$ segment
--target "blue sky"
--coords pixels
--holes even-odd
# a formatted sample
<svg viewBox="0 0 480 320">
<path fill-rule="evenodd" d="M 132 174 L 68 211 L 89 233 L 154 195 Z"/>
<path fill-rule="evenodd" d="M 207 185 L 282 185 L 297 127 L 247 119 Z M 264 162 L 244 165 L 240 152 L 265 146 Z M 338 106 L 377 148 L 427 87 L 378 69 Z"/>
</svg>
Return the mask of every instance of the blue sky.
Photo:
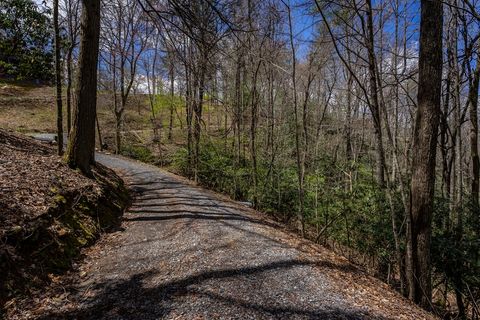
<svg viewBox="0 0 480 320">
<path fill-rule="evenodd" d="M 318 24 L 322 23 L 320 17 L 313 17 L 308 11 L 308 3 L 313 6 L 314 4 L 313 0 L 290 0 L 290 3 L 293 8 L 292 15 L 294 26 L 294 33 L 298 48 L 298 57 L 303 59 L 308 51 L 308 44 L 312 41 Z M 418 32 L 420 16 L 420 1 L 416 0 L 408 0 L 406 4 L 407 22 L 409 26 L 408 29 L 408 47 L 416 50 L 412 46 L 418 46 Z M 391 20 L 385 24 L 384 31 L 386 35 L 391 34 L 393 37 L 394 29 L 394 25 L 392 20 Z M 373 4 L 374 8 L 383 4 L 387 6 L 387 13 L 390 8 L 388 0 L 373 0 Z"/>
<path fill-rule="evenodd" d="M 308 11 L 308 6 L 304 5 L 305 1 L 303 0 L 291 0 L 291 4 L 293 8 L 292 13 L 293 30 L 298 47 L 298 54 L 299 58 L 304 58 L 308 50 L 308 45 L 313 39 L 314 31 L 315 33 L 316 24 L 321 21 L 317 18 L 313 17 Z"/>
</svg>

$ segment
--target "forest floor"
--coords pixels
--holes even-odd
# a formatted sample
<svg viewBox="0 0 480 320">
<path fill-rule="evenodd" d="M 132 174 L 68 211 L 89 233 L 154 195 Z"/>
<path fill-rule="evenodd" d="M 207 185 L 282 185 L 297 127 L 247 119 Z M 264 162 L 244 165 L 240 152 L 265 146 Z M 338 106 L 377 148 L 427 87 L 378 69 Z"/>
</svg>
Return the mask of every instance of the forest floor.
<svg viewBox="0 0 480 320">
<path fill-rule="evenodd" d="M 120 157 L 98 154 L 97 160 L 114 170 L 123 178 L 134 197 L 133 204 L 124 217 L 123 230 L 106 235 L 101 241 L 85 252 L 86 260 L 80 264 L 77 278 L 56 282 L 57 296 L 45 295 L 23 313 L 22 317 L 41 319 L 160 319 L 362 319 L 434 319 L 434 317 L 400 296 L 381 281 L 369 276 L 329 250 L 301 238 L 262 214 L 220 195 L 193 185 L 190 181 L 152 166 Z"/>
<path fill-rule="evenodd" d="M 56 153 L 55 148 L 40 143 L 30 138 L 0 129 L 0 319 L 9 318 L 10 312 L 22 311 L 23 307 L 18 308 L 17 302 L 27 297 L 38 296 L 48 284 L 53 283 L 58 276 L 69 272 L 81 254 L 81 249 L 94 243 L 103 233 L 114 230 L 118 227 L 124 210 L 129 203 L 128 192 L 123 185 L 123 181 L 111 170 L 97 164 L 93 169 L 94 179 L 89 179 L 69 167 Z"/>
</svg>

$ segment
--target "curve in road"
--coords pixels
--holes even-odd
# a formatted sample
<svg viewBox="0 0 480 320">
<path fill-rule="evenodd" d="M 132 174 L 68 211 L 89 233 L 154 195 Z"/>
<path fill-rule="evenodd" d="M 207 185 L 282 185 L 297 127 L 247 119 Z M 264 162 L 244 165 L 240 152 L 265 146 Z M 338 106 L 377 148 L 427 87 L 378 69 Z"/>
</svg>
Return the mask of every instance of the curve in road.
<svg viewBox="0 0 480 320">
<path fill-rule="evenodd" d="M 184 179 L 152 166 L 123 158 L 98 153 L 96 160 L 118 172 L 125 180 L 134 197 L 133 205 L 124 216 L 123 231 L 115 233 L 105 242 L 101 242 L 81 267 L 83 277 L 76 289 L 77 293 L 70 303 L 47 317 L 87 319 L 425 319 L 433 317 L 401 297 L 382 282 L 368 276 L 329 251 L 286 231 L 279 225 L 267 217 L 225 197 L 193 185 Z"/>
</svg>

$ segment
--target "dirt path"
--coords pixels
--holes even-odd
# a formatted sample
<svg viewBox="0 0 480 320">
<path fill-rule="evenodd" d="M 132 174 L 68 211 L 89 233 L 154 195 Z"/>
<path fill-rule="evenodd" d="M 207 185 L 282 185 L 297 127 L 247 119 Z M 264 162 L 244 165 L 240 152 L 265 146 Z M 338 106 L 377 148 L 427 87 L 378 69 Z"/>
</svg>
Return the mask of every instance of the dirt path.
<svg viewBox="0 0 480 320">
<path fill-rule="evenodd" d="M 385 319 L 423 319 L 432 317 L 400 297 L 380 281 L 367 276 L 327 250 L 286 232 L 263 215 L 209 191 L 193 186 L 185 180 L 154 167 L 121 158 L 99 154 L 96 159 L 120 173 L 135 196 L 133 205 L 124 217 L 124 230 L 108 237 L 108 241 L 101 241 L 80 267 L 82 279 L 76 287 L 76 294 L 68 299 L 71 301 L 45 317 L 49 319 L 55 317 L 85 319 Z"/>
</svg>

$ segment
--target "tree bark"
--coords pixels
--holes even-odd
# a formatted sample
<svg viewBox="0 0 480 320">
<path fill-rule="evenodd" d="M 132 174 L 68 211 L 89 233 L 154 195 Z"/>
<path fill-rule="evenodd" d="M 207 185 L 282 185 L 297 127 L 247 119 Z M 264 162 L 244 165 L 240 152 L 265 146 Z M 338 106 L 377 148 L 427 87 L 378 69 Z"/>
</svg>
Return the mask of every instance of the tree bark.
<svg viewBox="0 0 480 320">
<path fill-rule="evenodd" d="M 293 36 L 293 30 L 291 12 L 290 7 L 284 3 L 287 9 L 289 30 L 289 37 L 291 50 L 292 66 L 291 78 L 292 82 L 294 110 L 295 132 L 295 141 L 296 159 L 298 180 L 299 186 L 298 184 L 299 205 L 298 218 L 300 225 L 300 229 L 303 237 L 305 234 L 304 204 L 305 193 L 304 190 L 304 177 L 305 173 L 304 154 L 303 155 L 304 150 L 301 145 L 302 141 L 302 134 L 299 122 L 298 105 L 298 98 L 296 76 L 296 53 Z"/>
<path fill-rule="evenodd" d="M 73 45 L 71 45 L 68 50 L 67 57 L 67 82 L 66 95 L 67 127 L 67 135 L 69 135 L 71 128 L 71 120 L 72 114 L 71 110 L 72 110 L 71 106 L 72 102 L 72 91 L 71 93 L 72 85 L 72 61 L 73 49 Z"/>
<path fill-rule="evenodd" d="M 477 65 L 475 71 L 474 76 L 471 87 L 469 93 L 469 110 L 471 126 L 470 133 L 470 147 L 472 166 L 472 172 L 471 193 L 473 204 L 478 207 L 479 203 L 480 180 L 480 163 L 478 145 L 478 95 L 480 80 L 480 58 L 478 58 L 476 62 Z"/>
<path fill-rule="evenodd" d="M 257 194 L 258 190 L 257 156 L 256 133 L 257 133 L 258 113 L 259 93 L 257 89 L 257 82 L 259 70 L 261 65 L 261 61 L 259 61 L 256 68 L 252 78 L 252 84 L 253 86 L 251 96 L 251 118 L 250 135 L 250 139 L 252 167 L 253 197 L 253 202 L 254 208 L 258 208 L 258 198 Z"/>
<path fill-rule="evenodd" d="M 200 68 L 199 73 L 195 82 L 196 83 L 195 88 L 196 86 L 195 92 L 197 93 L 196 102 L 193 108 L 194 118 L 193 116 L 194 124 L 193 128 L 194 146 L 194 181 L 198 182 L 199 165 L 200 157 L 201 128 L 204 93 L 206 73 L 205 66 L 207 62 L 206 54 L 203 52 L 201 53 L 202 61 L 199 66 Z"/>
<path fill-rule="evenodd" d="M 412 169 L 410 215 L 407 239 L 407 274 L 409 286 L 409 298 L 426 308 L 431 307 L 431 274 L 430 251 L 431 226 L 433 206 L 437 136 L 439 123 L 441 96 L 442 64 L 442 39 L 443 17 L 442 3 L 439 1 L 421 0 L 420 46 L 419 59 L 418 104 L 414 131 Z"/>
<path fill-rule="evenodd" d="M 100 20 L 100 0 L 82 0 L 82 12 L 80 30 L 80 34 L 81 38 L 80 43 L 79 68 L 76 92 L 75 91 L 76 98 L 72 130 L 69 140 L 66 159 L 69 166 L 73 168 L 79 168 L 86 176 L 91 176 L 91 166 L 95 160 L 94 156 L 95 144 L 95 122 L 97 90 L 97 69 L 99 46 Z"/>
<path fill-rule="evenodd" d="M 100 125 L 98 118 L 98 113 L 95 114 L 96 122 L 96 127 L 98 136 L 99 148 L 100 151 L 103 151 L 103 141 L 101 132 Z"/>
<path fill-rule="evenodd" d="M 193 131 L 192 127 L 193 119 L 193 113 L 194 95 L 192 91 L 192 78 L 191 80 L 192 75 L 187 62 L 184 63 L 185 70 L 185 104 L 186 112 L 187 134 L 187 145 L 188 155 L 187 153 L 188 170 L 191 170 L 193 163 L 192 151 Z M 190 52 L 190 48 L 186 50 L 185 58 L 185 62 L 190 56 L 191 58 Z M 191 172 L 188 173 L 191 174 Z"/>
<path fill-rule="evenodd" d="M 368 30 L 366 42 L 367 41 L 366 46 L 368 50 L 369 72 L 370 82 L 371 109 L 374 125 L 374 129 L 376 148 L 376 181 L 381 188 L 384 188 L 385 184 L 385 177 L 384 173 L 385 165 L 385 157 L 384 153 L 382 132 L 379 97 L 378 97 L 377 74 L 376 59 L 374 45 L 373 16 L 373 12 L 371 0 L 367 0 L 367 30 Z"/>
<path fill-rule="evenodd" d="M 170 107 L 169 124 L 168 139 L 171 143 L 172 140 L 173 122 L 174 107 L 175 109 L 174 100 L 174 76 L 175 78 L 174 71 L 174 65 L 173 56 L 171 56 L 170 59 L 169 73 L 170 79 Z"/>
<path fill-rule="evenodd" d="M 55 71 L 56 93 L 57 124 L 57 150 L 59 156 L 63 155 L 63 134 L 62 95 L 61 70 L 61 58 L 60 49 L 61 43 L 59 27 L 59 5 L 58 0 L 53 0 L 53 9 L 54 31 L 55 35 L 54 39 L 55 43 Z"/>
<path fill-rule="evenodd" d="M 66 56 L 67 77 L 66 82 L 67 82 L 66 93 L 66 105 L 67 135 L 69 135 L 71 130 L 72 110 L 72 92 L 73 60 L 73 53 L 76 46 L 78 27 L 78 18 L 77 14 L 78 4 L 73 5 L 74 0 L 66 0 L 65 2 L 67 7 L 66 12 L 67 23 L 68 27 L 69 39 L 69 44 Z"/>
<path fill-rule="evenodd" d="M 235 131 L 235 139 L 236 149 L 235 147 L 236 165 L 238 166 L 240 165 L 241 151 L 241 129 L 243 105 L 242 104 L 242 85 L 241 72 L 243 63 L 242 56 L 240 52 L 236 62 L 235 83 L 235 123 L 234 127 Z"/>
</svg>

